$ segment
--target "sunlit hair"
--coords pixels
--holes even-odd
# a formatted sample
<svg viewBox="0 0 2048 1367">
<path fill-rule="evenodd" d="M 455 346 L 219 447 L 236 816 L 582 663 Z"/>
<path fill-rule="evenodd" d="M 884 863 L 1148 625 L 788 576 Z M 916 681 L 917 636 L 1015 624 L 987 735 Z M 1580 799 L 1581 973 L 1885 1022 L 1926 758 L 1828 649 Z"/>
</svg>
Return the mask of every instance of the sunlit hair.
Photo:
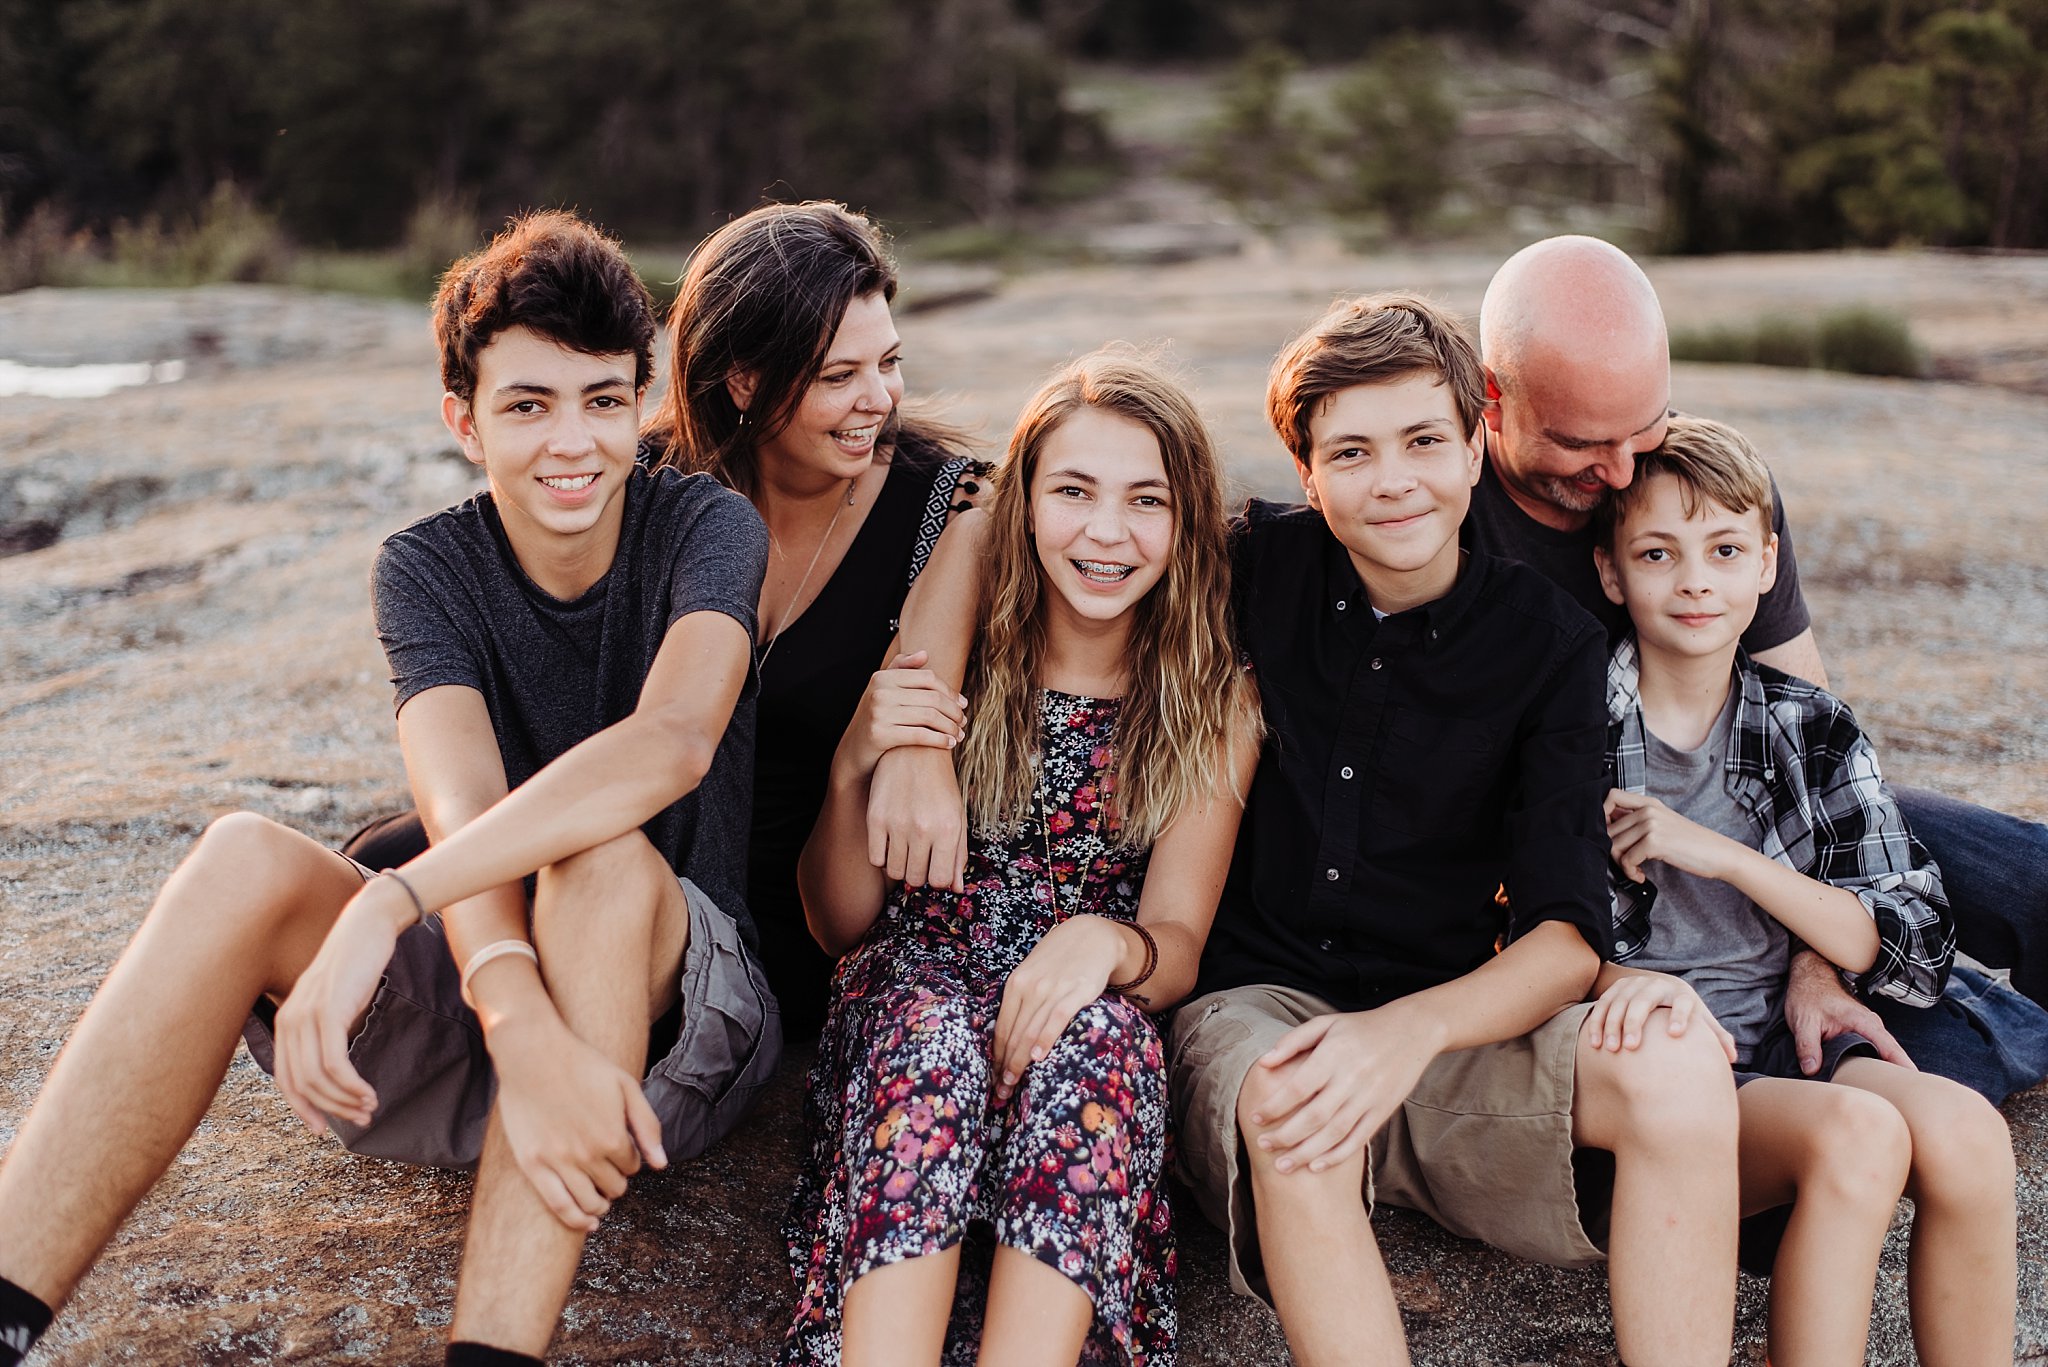
<svg viewBox="0 0 2048 1367">
<path fill-rule="evenodd" d="M 485 246 L 451 264 L 439 283 L 431 314 L 445 389 L 467 402 L 474 398 L 479 354 L 499 333 L 521 326 L 574 351 L 592 355 L 633 354 L 636 390 L 644 390 L 652 374 L 652 346 L 656 329 L 653 300 L 617 240 L 573 214 L 552 209 L 517 216 Z"/>
<path fill-rule="evenodd" d="M 1446 311 L 1415 295 L 1388 293 L 1343 300 L 1280 351 L 1269 374 L 1267 416 L 1277 435 L 1303 467 L 1309 465 L 1315 407 L 1331 396 L 1354 386 L 1396 381 L 1418 373 L 1431 375 L 1449 387 L 1464 437 L 1476 433 L 1485 401 L 1484 373 L 1476 349 L 1458 321 Z"/>
<path fill-rule="evenodd" d="M 871 221 L 835 202 L 762 205 L 707 236 L 690 258 L 669 316 L 670 372 L 666 396 L 647 421 L 647 433 L 666 463 L 690 472 L 705 471 L 751 497 L 758 489 L 758 444 L 786 427 L 820 371 L 850 303 L 872 295 L 894 301 L 898 272 L 880 231 Z M 920 453 L 957 439 L 948 429 L 904 417 L 900 409 L 892 412 L 877 440 L 876 451 Z M 726 381 L 736 374 L 752 375 L 756 387 L 744 414 L 732 398 Z"/>
<path fill-rule="evenodd" d="M 1031 532 L 1033 486 L 1042 453 L 1051 434 L 1082 408 L 1092 408 L 1142 424 L 1158 442 L 1172 506 L 1173 540 L 1162 580 L 1136 604 L 1126 657 L 1126 688 L 1115 733 L 1113 766 L 1104 786 L 1109 814 L 1125 843 L 1146 846 L 1180 814 L 1230 791 L 1230 741 L 1257 724 L 1257 700 L 1238 664 L 1229 619 L 1230 583 L 1220 464 L 1209 432 L 1189 397 L 1158 368 L 1128 353 L 1111 350 L 1085 356 L 1057 372 L 1024 406 L 985 507 L 989 521 L 977 643 L 966 681 L 973 723 L 960 754 L 961 781 L 976 828 L 1013 834 L 1033 811 L 1036 780 L 1028 760 L 1040 749 L 1039 676 L 1046 650 L 1046 584 Z"/>
<path fill-rule="evenodd" d="M 1675 414 L 1669 421 L 1666 435 L 1659 448 L 1637 457 L 1632 483 L 1611 493 L 1594 511 L 1595 544 L 1612 549 L 1624 518 L 1644 501 L 1650 479 L 1667 474 L 1680 481 L 1682 513 L 1689 519 L 1698 515 L 1704 500 L 1737 514 L 1756 510 L 1765 535 L 1769 535 L 1776 512 L 1769 470 L 1748 441 L 1735 429 L 1708 419 Z"/>
</svg>

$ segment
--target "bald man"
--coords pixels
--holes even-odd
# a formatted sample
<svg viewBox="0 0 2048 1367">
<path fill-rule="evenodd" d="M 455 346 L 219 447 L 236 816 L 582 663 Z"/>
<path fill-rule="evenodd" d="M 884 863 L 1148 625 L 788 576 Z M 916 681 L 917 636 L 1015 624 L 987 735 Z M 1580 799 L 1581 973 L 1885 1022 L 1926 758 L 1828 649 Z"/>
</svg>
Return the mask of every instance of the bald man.
<svg viewBox="0 0 2048 1367">
<path fill-rule="evenodd" d="M 1488 387 L 1487 460 L 1465 525 L 1468 544 L 1530 564 L 1556 582 L 1618 635 L 1629 627 L 1626 613 L 1602 593 L 1592 557 L 1591 513 L 1610 492 L 1632 482 L 1636 458 L 1663 441 L 1671 398 L 1668 338 L 1660 303 L 1648 278 L 1623 251 L 1594 237 L 1564 236 L 1537 242 L 1508 259 L 1483 298 L 1480 328 Z M 1808 951 L 1797 957 L 1786 1008 L 1804 1066 L 1817 1068 L 1822 1040 L 1851 1029 L 1869 1036 L 1898 1061 L 1908 1056 L 1997 1100 L 2048 1075 L 2048 1013 L 1967 966 L 1958 966 L 1942 1006 L 1922 1011 L 1880 1001 L 1875 1011 L 1850 996 L 1825 960 Z M 2048 828 L 1921 790 L 1896 789 L 1911 826 L 1942 867 L 1964 949 L 1989 962 L 2012 965 L 2015 985 L 2040 1002 L 2048 993 Z M 1754 659 L 1824 686 L 1828 681 L 1803 595 L 1782 499 L 1774 499 L 1779 571 L 1742 643 Z"/>
</svg>

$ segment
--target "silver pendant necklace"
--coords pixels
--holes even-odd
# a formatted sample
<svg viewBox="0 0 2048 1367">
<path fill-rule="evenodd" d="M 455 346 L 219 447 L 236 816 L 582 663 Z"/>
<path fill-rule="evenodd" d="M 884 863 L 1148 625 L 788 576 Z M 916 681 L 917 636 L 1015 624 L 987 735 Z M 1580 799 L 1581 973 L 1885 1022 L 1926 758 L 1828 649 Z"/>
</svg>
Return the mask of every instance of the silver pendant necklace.
<svg viewBox="0 0 2048 1367">
<path fill-rule="evenodd" d="M 791 623 L 790 614 L 795 611 L 843 512 L 854 503 L 856 478 L 848 479 L 845 498 L 838 503 L 796 588 L 785 606 L 784 613 L 775 632 L 762 646 L 756 665 L 757 671 L 764 668 L 771 652 Z M 770 537 L 778 552 L 781 548 L 770 530 Z"/>
</svg>

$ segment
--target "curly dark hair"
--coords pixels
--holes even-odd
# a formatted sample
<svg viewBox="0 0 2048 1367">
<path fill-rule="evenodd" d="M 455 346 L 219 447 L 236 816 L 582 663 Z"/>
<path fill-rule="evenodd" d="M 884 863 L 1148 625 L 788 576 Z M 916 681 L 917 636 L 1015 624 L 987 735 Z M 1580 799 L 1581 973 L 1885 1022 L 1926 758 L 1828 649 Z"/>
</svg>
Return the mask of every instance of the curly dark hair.
<svg viewBox="0 0 2048 1367">
<path fill-rule="evenodd" d="M 499 333 L 521 326 L 575 351 L 592 355 L 634 354 L 637 390 L 644 390 L 652 376 L 656 319 L 653 299 L 616 239 L 569 211 L 543 210 L 518 215 L 484 247 L 454 262 L 442 276 L 431 311 L 445 389 L 467 402 L 474 398 L 479 354 Z"/>
</svg>

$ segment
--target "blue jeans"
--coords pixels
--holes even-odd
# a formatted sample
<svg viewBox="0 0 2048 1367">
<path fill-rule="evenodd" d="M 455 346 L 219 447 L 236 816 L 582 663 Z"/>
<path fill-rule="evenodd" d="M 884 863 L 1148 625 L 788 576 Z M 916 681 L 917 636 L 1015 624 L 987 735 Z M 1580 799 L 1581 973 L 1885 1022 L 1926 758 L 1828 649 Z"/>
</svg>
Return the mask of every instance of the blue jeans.
<svg viewBox="0 0 2048 1367">
<path fill-rule="evenodd" d="M 1920 1069 L 1948 1077 L 1973 1089 L 1995 1104 L 2048 1078 L 2048 1010 L 1997 980 L 1961 963 L 1954 968 L 1942 999 L 1932 1007 L 1918 1008 L 1881 998 L 1869 1003 Z"/>
<path fill-rule="evenodd" d="M 1911 828 L 1941 868 L 1962 951 L 1979 961 L 2012 970 L 2012 988 L 1959 965 L 1940 1004 L 1922 1010 L 1883 1000 L 1872 1005 L 1918 1066 L 1964 1083 L 1996 1102 L 2048 1077 L 2048 1013 L 2037 1004 L 2048 1000 L 2048 827 L 1923 789 L 1897 786 L 1893 791 Z"/>
<path fill-rule="evenodd" d="M 2014 989 L 2038 1002 L 2048 1005 L 2048 827 L 1922 789 L 1897 786 L 1893 791 L 1910 827 L 1939 865 L 1958 931 L 1960 950 L 1981 962 L 2011 970 Z"/>
</svg>

